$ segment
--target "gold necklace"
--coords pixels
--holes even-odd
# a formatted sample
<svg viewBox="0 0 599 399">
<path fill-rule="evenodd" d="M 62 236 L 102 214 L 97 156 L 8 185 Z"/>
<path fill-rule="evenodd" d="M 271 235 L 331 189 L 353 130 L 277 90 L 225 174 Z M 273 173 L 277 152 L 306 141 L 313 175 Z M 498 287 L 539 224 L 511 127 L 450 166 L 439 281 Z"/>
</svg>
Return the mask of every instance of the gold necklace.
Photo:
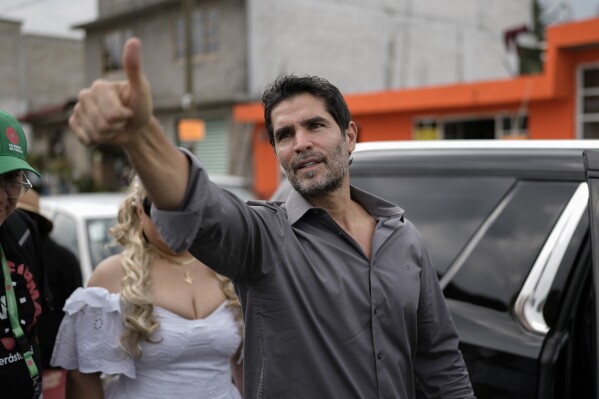
<svg viewBox="0 0 599 399">
<path fill-rule="evenodd" d="M 179 260 L 179 258 L 175 256 L 169 255 L 167 254 L 155 247 L 150 248 L 154 254 L 158 257 L 166 261 L 174 264 L 183 266 L 188 265 L 192 263 L 197 259 L 191 255 L 187 258 L 183 260 Z"/>
<path fill-rule="evenodd" d="M 186 271 L 182 271 L 176 268 L 178 267 L 173 265 L 173 268 L 175 268 L 175 270 L 183 275 L 184 275 L 183 281 L 188 284 L 191 285 L 193 282 L 193 280 L 191 276 L 192 269 Z"/>
<path fill-rule="evenodd" d="M 193 279 L 191 276 L 192 268 L 186 271 L 183 271 L 178 268 L 180 266 L 184 266 L 192 264 L 196 259 L 196 258 L 192 256 L 189 258 L 181 261 L 172 256 L 166 254 L 158 249 L 154 247 L 152 250 L 153 254 L 159 258 L 165 261 L 176 270 L 176 271 L 184 276 L 183 281 L 190 285 L 193 283 Z"/>
</svg>

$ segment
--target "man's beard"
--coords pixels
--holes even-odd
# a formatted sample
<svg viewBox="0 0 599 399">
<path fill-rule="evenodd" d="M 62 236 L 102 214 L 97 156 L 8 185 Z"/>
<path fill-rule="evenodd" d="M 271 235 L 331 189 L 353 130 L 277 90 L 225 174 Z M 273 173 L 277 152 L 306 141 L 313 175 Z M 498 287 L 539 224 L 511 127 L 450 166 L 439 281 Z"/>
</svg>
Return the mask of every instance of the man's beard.
<svg viewBox="0 0 599 399">
<path fill-rule="evenodd" d="M 337 149 L 336 153 L 330 154 L 328 158 L 312 152 L 305 153 L 293 161 L 287 169 L 286 174 L 289 181 L 293 188 L 305 198 L 316 198 L 334 192 L 342 186 L 344 176 L 349 164 L 348 160 L 343 157 L 345 147 L 342 143 Z M 313 157 L 326 164 L 322 170 L 316 170 L 301 174 L 301 177 L 296 173 L 295 166 L 300 161 Z"/>
</svg>

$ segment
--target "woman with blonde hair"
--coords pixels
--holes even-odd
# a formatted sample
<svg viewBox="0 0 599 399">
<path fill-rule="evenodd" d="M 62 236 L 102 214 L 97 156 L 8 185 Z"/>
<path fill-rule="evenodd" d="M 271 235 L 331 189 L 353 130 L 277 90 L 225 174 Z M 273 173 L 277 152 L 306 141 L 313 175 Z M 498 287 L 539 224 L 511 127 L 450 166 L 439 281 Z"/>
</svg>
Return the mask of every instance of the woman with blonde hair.
<svg viewBox="0 0 599 399">
<path fill-rule="evenodd" d="M 110 233 L 123 248 L 122 252 L 106 259 L 96 268 L 86 287 L 75 291 L 64 306 L 65 316 L 59 331 L 51 363 L 69 370 L 67 380 L 67 398 L 206 398 L 239 399 L 242 388 L 241 344 L 243 335 L 240 305 L 230 280 L 218 275 L 187 252 L 174 254 L 162 240 L 150 217 L 151 204 L 138 178 L 134 178 L 129 189 L 129 194 L 120 207 L 117 224 Z"/>
</svg>

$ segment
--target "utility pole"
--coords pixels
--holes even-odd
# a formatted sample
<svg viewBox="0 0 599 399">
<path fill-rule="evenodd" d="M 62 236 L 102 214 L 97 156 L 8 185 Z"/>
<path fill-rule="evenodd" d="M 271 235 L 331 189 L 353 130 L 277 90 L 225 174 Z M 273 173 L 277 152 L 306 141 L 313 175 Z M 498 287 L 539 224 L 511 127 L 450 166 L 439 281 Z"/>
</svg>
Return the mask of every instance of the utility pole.
<svg viewBox="0 0 599 399">
<path fill-rule="evenodd" d="M 194 0 L 182 0 L 182 9 L 184 28 L 184 40 L 185 50 L 184 54 L 185 68 L 185 72 L 184 93 L 181 100 L 182 108 L 189 113 L 193 112 L 195 100 L 194 100 L 193 77 L 193 45 L 192 24 Z"/>
</svg>

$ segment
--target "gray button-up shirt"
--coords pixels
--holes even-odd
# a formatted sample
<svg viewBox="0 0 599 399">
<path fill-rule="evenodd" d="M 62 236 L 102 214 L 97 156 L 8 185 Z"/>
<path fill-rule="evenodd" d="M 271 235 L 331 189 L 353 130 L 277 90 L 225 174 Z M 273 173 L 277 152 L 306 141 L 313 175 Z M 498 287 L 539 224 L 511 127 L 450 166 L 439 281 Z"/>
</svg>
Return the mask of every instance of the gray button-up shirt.
<svg viewBox="0 0 599 399">
<path fill-rule="evenodd" d="M 180 211 L 162 211 L 153 208 L 152 214 L 161 234 L 172 248 L 180 251 L 186 249 L 216 271 L 235 281 L 243 308 L 246 326 L 244 353 L 244 398 L 327 398 L 415 398 L 416 384 L 434 398 L 468 398 L 473 396 L 467 371 L 458 347 L 458 338 L 435 273 L 418 233 L 412 224 L 404 218 L 401 208 L 355 188 L 350 189 L 352 198 L 363 206 L 377 222 L 370 260 L 358 245 L 323 209 L 314 208 L 296 192 L 292 192 L 286 203 L 252 202 L 248 205 L 211 183 L 198 161 L 190 156 L 192 164 L 190 184 Z"/>
</svg>

